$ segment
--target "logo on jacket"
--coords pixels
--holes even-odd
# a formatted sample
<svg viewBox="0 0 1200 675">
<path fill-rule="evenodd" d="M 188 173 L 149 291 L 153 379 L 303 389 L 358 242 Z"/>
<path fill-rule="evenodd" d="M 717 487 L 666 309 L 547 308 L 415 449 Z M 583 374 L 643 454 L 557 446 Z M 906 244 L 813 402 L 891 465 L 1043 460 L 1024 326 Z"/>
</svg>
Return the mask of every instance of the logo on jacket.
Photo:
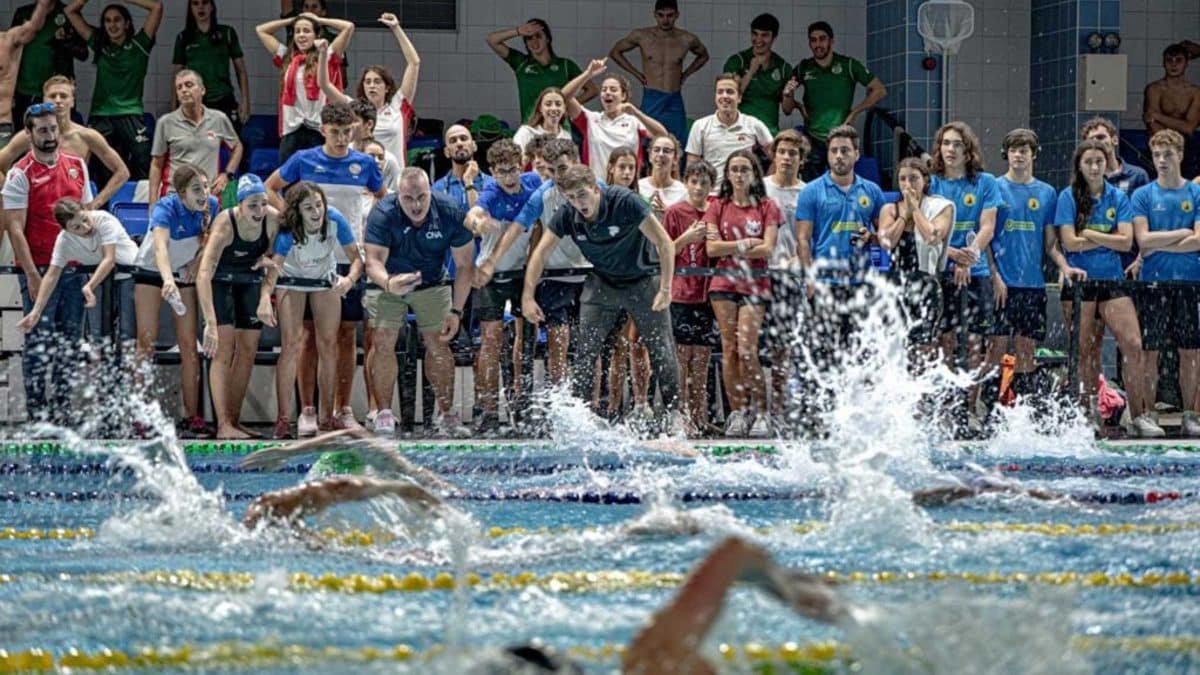
<svg viewBox="0 0 1200 675">
<path fill-rule="evenodd" d="M 1030 198 L 1027 203 L 1028 208 L 1032 211 L 1036 211 L 1040 209 L 1040 201 L 1036 198 Z"/>
<path fill-rule="evenodd" d="M 966 193 L 963 197 L 963 202 L 965 206 L 969 207 L 973 207 L 977 202 L 976 196 L 972 193 Z"/>
</svg>

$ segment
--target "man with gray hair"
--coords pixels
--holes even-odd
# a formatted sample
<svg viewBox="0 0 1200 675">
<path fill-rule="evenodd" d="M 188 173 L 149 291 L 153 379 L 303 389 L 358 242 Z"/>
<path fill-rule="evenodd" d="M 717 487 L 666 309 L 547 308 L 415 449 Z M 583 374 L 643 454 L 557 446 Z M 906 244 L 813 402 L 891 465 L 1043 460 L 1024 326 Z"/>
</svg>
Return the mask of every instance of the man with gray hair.
<svg viewBox="0 0 1200 675">
<path fill-rule="evenodd" d="M 200 169 L 210 176 L 212 193 L 219 197 L 233 177 L 235 169 L 241 162 L 243 147 L 231 121 L 224 113 L 203 105 L 205 89 L 201 76 L 193 70 L 183 69 L 175 74 L 174 85 L 179 108 L 161 117 L 156 124 L 151 151 L 152 159 L 149 174 L 149 202 L 152 209 L 155 202 L 166 194 L 170 181 L 170 168 L 172 164 L 189 164 Z M 231 149 L 224 173 L 220 172 L 220 152 L 222 145 Z"/>
<path fill-rule="evenodd" d="M 367 276 L 379 288 L 368 290 L 365 302 L 373 332 L 373 346 L 367 357 L 366 372 L 380 409 L 374 424 L 376 433 L 394 433 L 395 421 L 391 406 L 397 373 L 395 346 L 401 329 L 405 327 L 408 311 L 413 311 L 425 345 L 424 372 L 436 392 L 436 425 L 441 434 L 451 436 L 467 434 L 459 414 L 453 410 L 454 359 L 448 344 L 457 333 L 464 306 L 471 289 L 474 253 L 473 234 L 464 226 L 465 210 L 449 197 L 432 191 L 427 174 L 410 166 L 402 171 L 396 190 L 379 201 L 367 218 L 365 238 Z M 458 272 L 452 288 L 446 278 L 445 259 L 449 249 Z"/>
</svg>

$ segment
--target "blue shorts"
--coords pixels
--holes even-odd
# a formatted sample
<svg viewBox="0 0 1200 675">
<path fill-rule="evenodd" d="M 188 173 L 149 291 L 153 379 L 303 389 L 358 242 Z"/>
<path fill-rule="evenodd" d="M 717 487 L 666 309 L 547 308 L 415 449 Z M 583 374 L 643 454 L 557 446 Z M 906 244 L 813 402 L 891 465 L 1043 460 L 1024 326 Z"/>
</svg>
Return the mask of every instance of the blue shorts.
<svg viewBox="0 0 1200 675">
<path fill-rule="evenodd" d="M 644 88 L 641 110 L 647 115 L 663 124 L 670 133 L 674 135 L 682 147 L 686 143 L 688 131 L 687 120 L 683 97 L 680 92 L 667 92 Z"/>
</svg>

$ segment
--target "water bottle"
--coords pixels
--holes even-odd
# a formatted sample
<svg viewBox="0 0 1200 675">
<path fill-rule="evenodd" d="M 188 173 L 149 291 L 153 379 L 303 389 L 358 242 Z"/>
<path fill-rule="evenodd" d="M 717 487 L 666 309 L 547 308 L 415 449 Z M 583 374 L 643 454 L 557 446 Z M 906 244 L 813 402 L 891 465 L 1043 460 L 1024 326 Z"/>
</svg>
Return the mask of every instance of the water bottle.
<svg viewBox="0 0 1200 675">
<path fill-rule="evenodd" d="M 187 309 L 177 288 L 176 290 L 168 295 L 166 299 L 168 303 L 176 314 L 179 316 L 185 316 Z"/>
</svg>

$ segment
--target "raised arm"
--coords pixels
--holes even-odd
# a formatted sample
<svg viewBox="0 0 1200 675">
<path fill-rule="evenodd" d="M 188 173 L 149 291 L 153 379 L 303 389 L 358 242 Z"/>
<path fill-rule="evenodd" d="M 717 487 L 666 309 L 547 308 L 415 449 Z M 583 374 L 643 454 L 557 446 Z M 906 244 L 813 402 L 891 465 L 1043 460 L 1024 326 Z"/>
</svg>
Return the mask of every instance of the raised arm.
<svg viewBox="0 0 1200 675">
<path fill-rule="evenodd" d="M 625 57 L 626 53 L 639 47 L 642 37 L 642 29 L 635 29 L 615 43 L 608 54 L 608 58 L 612 59 L 617 65 L 628 72 L 644 86 L 647 82 L 644 73 L 640 71 Z"/>
<path fill-rule="evenodd" d="M 261 23 L 255 27 L 256 34 L 266 50 L 273 56 L 277 54 L 282 44 L 274 35 L 276 32 L 289 26 L 294 22 L 294 18 L 282 18 Z"/>
<path fill-rule="evenodd" d="M 314 41 L 314 48 L 318 50 L 317 81 L 328 102 L 341 102 L 348 103 L 353 101 L 352 97 L 346 94 L 333 85 L 329 77 L 328 62 L 329 42 L 323 39 Z"/>
<path fill-rule="evenodd" d="M 419 54 L 404 31 L 395 15 L 391 13 L 383 13 L 378 21 L 390 29 L 404 57 L 406 64 L 399 90 L 402 96 L 411 103 L 415 97 L 421 62 Z"/>
<path fill-rule="evenodd" d="M 54 4 L 53 0 L 38 0 L 30 17 L 27 21 L 9 31 L 10 38 L 15 46 L 23 46 L 29 44 L 43 27 L 51 9 Z"/>
<path fill-rule="evenodd" d="M 621 106 L 622 111 L 630 114 L 639 119 L 642 123 L 650 132 L 652 136 L 663 136 L 669 133 L 661 123 L 643 112 L 631 103 L 627 102 Z"/>
<path fill-rule="evenodd" d="M 528 22 L 520 26 L 514 28 L 502 29 L 489 33 L 486 38 L 489 47 L 503 60 L 507 60 L 511 49 L 507 46 L 506 42 L 511 39 L 524 36 L 533 35 L 541 30 L 541 26 L 532 22 Z"/>
<path fill-rule="evenodd" d="M 590 82 L 593 77 L 602 73 L 606 70 L 606 59 L 594 59 L 589 62 L 588 67 L 576 77 L 564 85 L 562 93 L 567 105 L 568 119 L 573 119 L 578 116 L 582 108 L 577 96 L 584 87 Z"/>
<path fill-rule="evenodd" d="M 355 29 L 355 25 L 350 21 L 328 17 L 319 17 L 309 14 L 304 14 L 300 16 L 305 16 L 314 20 L 320 25 L 327 26 L 338 33 L 330 45 L 331 49 L 340 56 L 344 56 L 350 40 L 354 33 Z"/>
<path fill-rule="evenodd" d="M 161 0 L 125 0 L 126 4 L 131 4 L 147 10 L 148 14 L 143 23 L 142 29 L 149 37 L 154 38 L 161 24 L 163 16 L 164 10 Z"/>
<path fill-rule="evenodd" d="M 88 0 L 73 0 L 65 9 L 65 16 L 71 24 L 75 31 L 86 41 L 90 41 L 95 30 L 93 26 L 87 22 L 82 15 L 82 9 Z"/>
</svg>

